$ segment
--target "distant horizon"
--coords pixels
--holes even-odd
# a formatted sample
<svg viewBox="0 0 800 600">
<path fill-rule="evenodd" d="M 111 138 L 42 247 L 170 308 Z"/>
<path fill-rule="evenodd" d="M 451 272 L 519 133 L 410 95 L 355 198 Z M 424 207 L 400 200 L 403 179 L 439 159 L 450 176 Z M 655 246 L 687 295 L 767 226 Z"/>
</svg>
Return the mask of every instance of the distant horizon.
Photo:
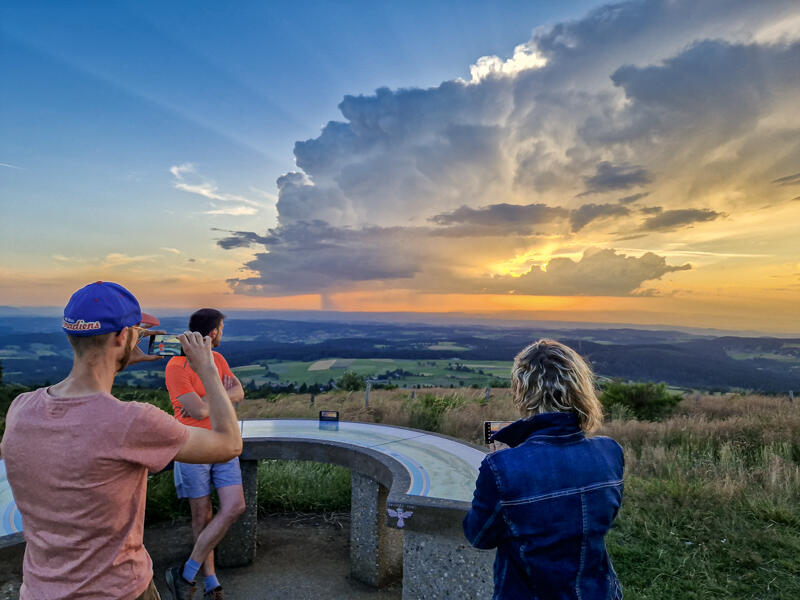
<svg viewBox="0 0 800 600">
<path fill-rule="evenodd" d="M 517 312 L 493 313 L 398 311 L 342 311 L 338 310 L 231 308 L 220 307 L 228 318 L 262 318 L 286 321 L 312 320 L 322 322 L 351 322 L 395 324 L 422 324 L 426 325 L 455 324 L 489 326 L 493 323 L 504 327 L 519 328 L 535 325 L 544 329 L 632 329 L 646 331 L 679 331 L 696 335 L 718 337 L 730 336 L 747 337 L 771 337 L 783 339 L 800 339 L 800 331 L 795 332 L 707 327 L 700 327 L 682 324 L 658 323 L 640 323 L 621 321 L 597 321 L 544 318 L 540 316 L 525 316 Z M 0 318 L 16 316 L 5 311 L 20 312 L 19 316 L 56 317 L 61 315 L 63 307 L 45 306 L 0 305 Z M 202 306 L 188 307 L 148 307 L 143 310 L 160 318 L 175 318 L 186 317 Z"/>
</svg>

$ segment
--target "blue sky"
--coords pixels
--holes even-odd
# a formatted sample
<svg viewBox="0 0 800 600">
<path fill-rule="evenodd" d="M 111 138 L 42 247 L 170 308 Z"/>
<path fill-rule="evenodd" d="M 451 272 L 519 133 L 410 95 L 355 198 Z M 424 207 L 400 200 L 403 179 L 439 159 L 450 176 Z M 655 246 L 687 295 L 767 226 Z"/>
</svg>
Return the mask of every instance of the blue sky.
<svg viewBox="0 0 800 600">
<path fill-rule="evenodd" d="M 105 278 L 129 285 L 149 306 L 371 310 L 445 310 L 487 313 L 511 312 L 542 318 L 800 330 L 795 308 L 800 298 L 800 269 L 796 249 L 800 204 L 800 146 L 796 144 L 800 43 L 800 5 L 794 0 L 636 0 L 608 6 L 599 2 L 37 2 L 12 0 L 0 7 L 0 305 L 58 305 L 84 282 Z"/>
<path fill-rule="evenodd" d="M 80 262 L 113 254 L 144 256 L 159 247 L 179 248 L 187 256 L 199 258 L 215 253 L 213 227 L 239 227 L 241 218 L 196 214 L 207 208 L 194 195 L 175 189 L 169 170 L 174 165 L 193 163 L 203 181 L 212 181 L 225 193 L 250 197 L 263 206 L 248 227 L 274 226 L 275 179 L 294 168 L 294 141 L 315 137 L 326 122 L 340 117 L 337 106 L 345 94 L 370 94 L 378 87 L 428 87 L 467 74 L 469 65 L 482 55 L 507 53 L 530 37 L 533 27 L 582 13 L 589 2 L 504 2 L 488 6 L 482 2 L 181 2 L 40 2 L 4 1 L 1 10 L 0 164 L 3 220 L 3 256 L 35 275 L 40 269 L 45 285 L 52 270 L 61 266 L 53 256 Z M 34 301 L 32 290 L 13 294 L 7 289 L 8 302 Z"/>
<path fill-rule="evenodd" d="M 156 175 L 160 174 L 168 185 L 169 165 L 195 162 L 221 185 L 255 186 L 275 193 L 275 179 L 293 167 L 293 142 L 317 136 L 325 122 L 340 117 L 336 107 L 345 94 L 369 94 L 379 87 L 427 87 L 468 73 L 468 66 L 480 56 L 508 53 L 513 45 L 526 41 L 535 26 L 582 13 L 589 2 L 505 2 L 488 7 L 484 2 L 242 2 L 223 5 L 217 2 L 25 2 L 5 2 L 2 11 L 3 41 L 3 161 L 38 173 L 29 179 L 11 181 L 11 194 L 27 193 L 44 172 L 62 188 L 73 182 L 81 195 L 93 195 L 86 185 L 87 176 L 101 197 L 109 187 L 146 177 L 153 186 L 141 191 L 158 194 Z"/>
</svg>

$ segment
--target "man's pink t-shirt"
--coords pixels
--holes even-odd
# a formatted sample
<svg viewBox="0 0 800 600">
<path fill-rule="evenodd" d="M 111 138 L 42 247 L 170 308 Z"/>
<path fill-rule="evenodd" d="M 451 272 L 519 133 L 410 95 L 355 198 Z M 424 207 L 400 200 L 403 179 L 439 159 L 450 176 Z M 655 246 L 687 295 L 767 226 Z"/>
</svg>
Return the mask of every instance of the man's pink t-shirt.
<svg viewBox="0 0 800 600">
<path fill-rule="evenodd" d="M 143 526 L 148 471 L 160 471 L 172 460 L 188 438 L 189 430 L 166 413 L 151 405 L 135 402 L 122 402 L 106 393 L 74 398 L 55 398 L 42 388 L 16 397 L 8 411 L 5 434 L 0 449 L 6 462 L 7 476 L 21 515 L 26 543 L 20 600 L 91 599 L 111 598 L 134 599 L 144 592 L 152 577 L 152 562 L 143 545 Z"/>
</svg>

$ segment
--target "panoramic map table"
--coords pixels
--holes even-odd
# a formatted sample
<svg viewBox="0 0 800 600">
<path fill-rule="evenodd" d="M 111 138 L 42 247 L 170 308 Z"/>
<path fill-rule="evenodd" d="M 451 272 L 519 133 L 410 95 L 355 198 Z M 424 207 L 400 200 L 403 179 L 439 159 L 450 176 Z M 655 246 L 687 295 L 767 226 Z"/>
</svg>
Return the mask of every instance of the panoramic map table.
<svg viewBox="0 0 800 600">
<path fill-rule="evenodd" d="M 480 450 L 448 438 L 411 429 L 366 423 L 345 422 L 331 423 L 312 420 L 251 420 L 241 422 L 243 440 L 258 438 L 291 438 L 337 442 L 368 449 L 382 453 L 398 461 L 409 472 L 410 484 L 406 493 L 410 495 L 470 502 L 478 468 L 485 454 Z M 6 476 L 4 461 L 0 459 L 0 539 L 22 531 L 22 520 L 13 498 Z"/>
<path fill-rule="evenodd" d="M 485 450 L 462 441 L 429 432 L 381 424 L 298 419 L 241 421 L 244 448 L 240 460 L 247 509 L 217 549 L 215 557 L 231 566 L 250 565 L 255 558 L 257 545 L 258 461 L 263 459 L 306 460 L 338 464 L 351 470 L 350 577 L 372 586 L 382 587 L 402 576 L 403 599 L 468 600 L 490 597 L 492 593 L 494 551 L 473 549 L 464 537 L 461 523 L 470 506 L 480 465 L 486 454 Z"/>
<path fill-rule="evenodd" d="M 242 436 L 244 441 L 257 438 L 287 438 L 329 441 L 373 450 L 390 457 L 401 463 L 408 472 L 411 486 L 404 493 L 413 496 L 419 496 L 469 502 L 472 498 L 478 469 L 485 455 L 484 451 L 453 439 L 417 430 L 371 423 L 341 422 L 332 423 L 298 419 L 294 420 L 250 420 L 242 422 Z"/>
</svg>

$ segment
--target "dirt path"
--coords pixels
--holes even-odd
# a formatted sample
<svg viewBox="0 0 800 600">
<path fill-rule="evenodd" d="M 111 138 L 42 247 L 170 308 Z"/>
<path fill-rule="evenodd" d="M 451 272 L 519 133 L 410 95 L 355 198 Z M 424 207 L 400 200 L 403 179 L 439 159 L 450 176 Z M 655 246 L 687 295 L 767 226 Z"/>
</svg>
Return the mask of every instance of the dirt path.
<svg viewBox="0 0 800 600">
<path fill-rule="evenodd" d="M 287 598 L 303 600 L 400 600 L 402 595 L 400 583 L 378 591 L 349 578 L 349 514 L 306 515 L 271 515 L 260 519 L 259 525 L 257 558 L 254 564 L 247 567 L 218 570 L 218 576 L 225 589 L 227 598 L 234 600 L 253 600 Z M 156 583 L 164 600 L 170 600 L 171 596 L 164 586 L 164 569 L 185 560 L 191 550 L 191 530 L 188 523 L 171 527 L 153 527 L 145 530 L 145 545 L 153 559 Z M 18 560 L 0 560 L 0 600 L 17 599 L 20 581 Z"/>
</svg>

